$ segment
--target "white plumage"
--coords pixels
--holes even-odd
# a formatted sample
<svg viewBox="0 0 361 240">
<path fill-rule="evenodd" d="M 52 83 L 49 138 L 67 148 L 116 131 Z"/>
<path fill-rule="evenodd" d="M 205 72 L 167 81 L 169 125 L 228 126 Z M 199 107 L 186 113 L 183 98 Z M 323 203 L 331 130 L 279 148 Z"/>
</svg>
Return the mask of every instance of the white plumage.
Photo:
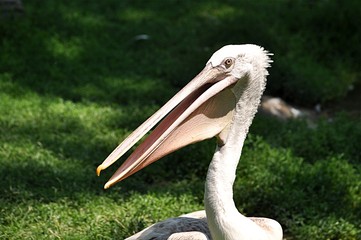
<svg viewBox="0 0 361 240">
<path fill-rule="evenodd" d="M 236 175 L 236 169 L 241 156 L 243 144 L 257 109 L 266 84 L 267 69 L 271 61 L 267 52 L 261 47 L 254 45 L 228 45 L 215 52 L 207 63 L 206 67 L 185 87 L 118 146 L 113 152 L 97 169 L 98 174 L 114 162 L 151 128 L 163 118 L 164 119 L 147 138 L 130 156 L 107 183 L 106 188 L 125 178 L 162 157 L 186 145 L 216 136 L 218 140 L 217 148 L 209 167 L 205 187 L 205 210 L 169 219 L 153 225 L 129 238 L 127 240 L 163 240 L 187 239 L 202 240 L 208 239 L 219 240 L 259 240 L 263 239 L 276 240 L 282 239 L 282 229 L 279 223 L 274 220 L 266 218 L 247 218 L 238 211 L 233 200 L 233 185 Z"/>
</svg>

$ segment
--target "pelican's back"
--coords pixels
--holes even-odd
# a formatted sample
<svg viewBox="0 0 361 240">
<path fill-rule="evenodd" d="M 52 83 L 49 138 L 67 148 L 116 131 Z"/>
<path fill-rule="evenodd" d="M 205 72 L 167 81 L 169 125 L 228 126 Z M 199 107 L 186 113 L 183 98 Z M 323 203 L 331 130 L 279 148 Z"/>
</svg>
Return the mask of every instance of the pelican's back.
<svg viewBox="0 0 361 240">
<path fill-rule="evenodd" d="M 211 240 L 211 236 L 208 228 L 205 213 L 204 211 L 199 211 L 192 213 L 173 218 L 168 219 L 158 223 L 154 224 L 147 228 L 126 239 L 127 240 Z"/>
</svg>

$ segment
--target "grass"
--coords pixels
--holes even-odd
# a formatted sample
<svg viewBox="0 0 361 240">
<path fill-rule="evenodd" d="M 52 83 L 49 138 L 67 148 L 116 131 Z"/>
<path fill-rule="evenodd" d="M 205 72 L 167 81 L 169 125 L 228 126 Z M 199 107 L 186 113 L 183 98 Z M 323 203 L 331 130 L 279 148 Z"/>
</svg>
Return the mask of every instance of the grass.
<svg viewBox="0 0 361 240">
<path fill-rule="evenodd" d="M 117 166 L 105 171 L 99 179 L 95 175 L 95 169 L 118 143 L 168 99 L 201 69 L 213 51 L 225 43 L 251 42 L 259 44 L 276 53 L 269 81 L 268 91 L 299 103 L 312 104 L 319 102 L 337 101 L 359 77 L 358 66 L 359 47 L 343 48 L 355 44 L 359 35 L 358 28 L 349 20 L 356 16 L 357 1 L 349 1 L 347 6 L 335 1 L 322 1 L 314 5 L 297 1 L 278 1 L 276 5 L 263 1 L 228 1 L 220 3 L 213 1 L 194 2 L 188 1 L 122 1 L 92 2 L 77 0 L 67 4 L 57 1 L 25 1 L 25 15 L 1 19 L 0 72 L 0 222 L 0 239 L 122 239 L 157 221 L 203 208 L 203 186 L 206 170 L 214 150 L 215 140 L 187 147 L 171 155 L 106 191 L 101 188 Z M 236 205 L 247 216 L 267 216 L 278 220 L 282 225 L 287 239 L 357 239 L 361 234 L 361 187 L 359 142 L 361 138 L 361 125 L 359 119 L 340 113 L 331 121 L 320 118 L 315 129 L 310 129 L 304 121 L 281 122 L 258 114 L 245 145 L 234 188 Z M 134 40 L 138 34 L 147 34 L 150 40 Z"/>
</svg>

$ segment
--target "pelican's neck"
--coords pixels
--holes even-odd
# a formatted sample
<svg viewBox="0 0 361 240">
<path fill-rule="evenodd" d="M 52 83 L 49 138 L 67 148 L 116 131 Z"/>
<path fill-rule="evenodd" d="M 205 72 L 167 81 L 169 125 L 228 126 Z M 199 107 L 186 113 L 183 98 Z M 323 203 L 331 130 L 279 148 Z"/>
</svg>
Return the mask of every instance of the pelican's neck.
<svg viewBox="0 0 361 240">
<path fill-rule="evenodd" d="M 228 129 L 228 133 L 224 145 L 218 146 L 211 162 L 208 170 L 205 188 L 205 206 L 208 222 L 212 235 L 213 239 L 243 239 L 241 234 L 246 234 L 252 231 L 254 223 L 250 220 L 239 213 L 233 200 L 233 189 L 232 189 L 236 174 L 236 170 L 241 154 L 243 145 L 250 126 L 258 107 L 264 86 L 258 81 L 266 81 L 263 79 L 252 79 L 252 81 L 246 81 L 235 86 L 238 90 L 234 90 L 237 102 L 233 120 Z M 266 76 L 258 76 L 261 78 Z"/>
</svg>

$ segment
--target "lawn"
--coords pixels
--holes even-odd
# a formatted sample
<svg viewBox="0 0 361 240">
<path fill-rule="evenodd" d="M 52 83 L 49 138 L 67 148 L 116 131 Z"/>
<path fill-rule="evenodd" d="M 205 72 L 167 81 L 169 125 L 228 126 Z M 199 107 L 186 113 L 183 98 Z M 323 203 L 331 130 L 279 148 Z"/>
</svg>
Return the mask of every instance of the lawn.
<svg viewBox="0 0 361 240">
<path fill-rule="evenodd" d="M 336 1 L 252 1 L 117 1 L 24 1 L 24 14 L 14 16 L 0 16 L 0 199 L 0 239 L 122 239 L 157 221 L 203 208 L 203 187 L 208 164 L 214 152 L 215 139 L 187 147 L 168 156 L 108 190 L 103 190 L 103 186 L 120 163 L 96 177 L 95 170 L 116 145 L 200 71 L 212 53 L 223 45 L 231 43 L 256 43 L 275 53 L 267 93 L 279 96 L 302 107 L 309 107 L 319 103 L 326 107 L 336 105 L 360 86 L 360 27 L 357 23 L 359 4 L 357 0 L 344 3 Z M 361 130 L 361 116 L 338 111 L 315 121 L 316 128 L 310 128 L 306 121 L 300 120 L 284 122 L 262 115 L 257 115 L 245 144 L 234 188 L 236 205 L 246 216 L 267 216 L 281 222 L 286 239 L 361 239 L 361 156 L 360 152 Z"/>
</svg>

